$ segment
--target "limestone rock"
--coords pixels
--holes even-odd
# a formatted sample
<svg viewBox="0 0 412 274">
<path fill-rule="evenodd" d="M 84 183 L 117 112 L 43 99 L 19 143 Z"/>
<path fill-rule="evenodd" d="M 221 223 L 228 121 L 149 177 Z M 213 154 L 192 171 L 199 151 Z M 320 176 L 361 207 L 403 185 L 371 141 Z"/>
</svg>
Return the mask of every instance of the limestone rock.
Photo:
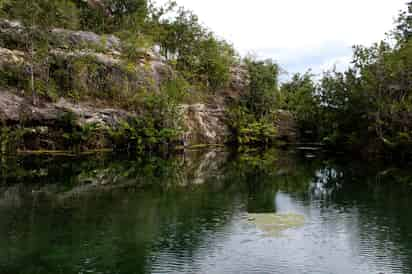
<svg viewBox="0 0 412 274">
<path fill-rule="evenodd" d="M 20 65 L 24 63 L 24 53 L 20 51 L 15 50 L 11 50 L 4 48 L 0 48 L 0 69 L 5 67 L 14 66 Z"/>
<path fill-rule="evenodd" d="M 119 109 L 103 108 L 98 108 L 86 103 L 81 103 L 77 104 L 69 102 L 62 98 L 57 103 L 43 103 L 40 105 L 33 106 L 30 101 L 11 92 L 6 90 L 0 90 L 0 123 L 11 124 L 17 124 L 24 121 L 27 126 L 36 125 L 47 125 L 51 126 L 56 125 L 63 114 L 69 112 L 74 114 L 78 117 L 77 122 L 80 127 L 86 124 L 97 124 L 103 127 L 115 127 L 121 120 L 125 120 L 136 115 L 136 114 Z"/>
<path fill-rule="evenodd" d="M 73 49 L 86 49 L 84 48 L 93 49 L 98 52 L 117 53 L 121 50 L 121 42 L 119 38 L 113 35 L 98 35 L 92 32 L 82 31 L 77 31 L 55 28 L 50 33 L 50 39 L 51 45 L 55 48 L 75 50 Z M 27 29 L 19 22 L 4 19 L 0 19 L 0 46 L 4 47 L 11 46 L 17 49 L 23 49 L 27 47 L 25 39 L 28 33 Z M 34 38 L 39 38 L 42 30 L 34 28 Z"/>
<path fill-rule="evenodd" d="M 226 118 L 225 111 L 223 107 L 203 104 L 196 104 L 192 105 L 183 105 L 182 107 L 184 119 L 183 119 L 186 130 L 183 138 L 185 145 L 200 144 L 224 144 L 227 140 L 230 134 L 229 129 L 225 120 Z"/>
<path fill-rule="evenodd" d="M 230 88 L 237 91 L 244 91 L 247 87 L 248 86 L 250 81 L 248 71 L 246 67 L 242 65 L 236 65 L 238 66 L 233 66 L 231 69 Z"/>
<path fill-rule="evenodd" d="M 134 60 L 125 61 L 120 54 L 123 47 L 119 38 L 112 35 L 99 35 L 90 32 L 61 29 L 52 29 L 51 34 L 51 47 L 47 61 L 50 66 L 50 76 L 54 72 L 66 74 L 64 85 L 59 86 L 60 82 L 56 80 L 58 96 L 53 103 L 45 101 L 35 106 L 31 104 L 30 98 L 24 97 L 21 91 L 7 87 L 0 88 L 0 124 L 19 125 L 23 120 L 25 126 L 42 127 L 41 132 L 47 132 L 49 128 L 58 127 L 58 122 L 62 115 L 69 112 L 76 114 L 78 125 L 96 124 L 105 127 L 116 128 L 119 122 L 133 117 L 137 117 L 137 113 L 113 107 L 99 107 L 84 98 L 93 98 L 105 101 L 109 105 L 107 98 L 111 99 L 116 98 L 117 102 L 139 96 L 138 92 L 142 91 L 158 93 L 162 84 L 176 76 L 176 72 L 172 68 L 159 54 L 160 49 L 156 46 L 152 49 L 137 49 L 138 57 Z M 181 106 L 183 122 L 185 130 L 181 140 L 185 145 L 208 144 L 224 144 L 229 140 L 231 132 L 228 125 L 226 104 L 240 99 L 249 85 L 248 69 L 243 65 L 232 66 L 229 85 L 217 93 L 209 103 L 186 104 Z M 0 73 L 13 73 L 18 76 L 28 74 L 30 65 L 25 38 L 27 31 L 20 22 L 0 19 Z M 279 138 L 285 139 L 292 142 L 296 136 L 296 127 L 293 116 L 289 112 L 279 111 L 275 116 L 275 122 L 278 128 Z M 82 103 L 74 103 L 64 98 L 70 91 L 75 91 L 82 95 Z M 95 6 L 102 2 L 97 0 L 93 1 L 84 0 Z"/>
<path fill-rule="evenodd" d="M 121 49 L 121 44 L 120 39 L 113 35 L 105 35 L 101 36 L 96 34 L 92 32 L 80 31 L 74 31 L 63 29 L 56 29 L 52 30 L 56 47 L 69 48 L 71 49 L 76 48 L 93 48 L 101 51 L 110 52 L 119 52 Z"/>
</svg>

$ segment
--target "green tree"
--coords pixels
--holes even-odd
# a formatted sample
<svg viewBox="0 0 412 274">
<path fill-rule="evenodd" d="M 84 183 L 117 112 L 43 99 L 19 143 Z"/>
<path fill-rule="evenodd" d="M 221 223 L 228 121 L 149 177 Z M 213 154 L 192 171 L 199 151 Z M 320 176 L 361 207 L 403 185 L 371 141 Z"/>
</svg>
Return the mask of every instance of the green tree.
<svg viewBox="0 0 412 274">
<path fill-rule="evenodd" d="M 324 74 L 318 85 L 316 93 L 319 97 L 318 116 L 314 117 L 317 121 L 319 135 L 322 141 L 332 145 L 344 144 L 352 146 L 360 145 L 367 139 L 366 136 L 361 138 L 361 135 L 368 132 L 367 109 L 365 105 L 367 98 L 360 85 L 359 80 L 356 75 L 356 70 L 349 70 L 343 74 L 342 72 L 330 71 Z"/>
<path fill-rule="evenodd" d="M 208 88 L 214 91 L 218 90 L 220 88 L 224 87 L 229 80 L 230 76 L 230 69 L 234 62 L 235 62 L 234 57 L 235 53 L 232 46 L 224 41 L 220 41 L 215 38 L 212 33 L 210 33 L 201 41 L 199 49 L 200 50 L 199 57 L 199 61 L 196 72 L 202 79 L 206 84 Z"/>
<path fill-rule="evenodd" d="M 369 153 L 373 152 L 405 154 L 412 145 L 412 95 L 411 91 L 412 83 L 412 47 L 411 34 L 412 26 L 411 22 L 412 2 L 408 2 L 408 10 L 400 14 L 394 31 L 388 39 L 375 44 L 370 47 L 355 46 L 352 61 L 352 67 L 344 72 L 338 72 L 334 70 L 325 73 L 318 83 L 314 85 L 310 75 L 294 76 L 291 81 L 282 85 L 282 100 L 284 107 L 294 112 L 301 125 L 308 125 L 315 128 L 318 133 L 317 138 L 325 143 L 356 151 L 365 150 Z M 302 130 L 308 127 L 301 126 Z"/>
<path fill-rule="evenodd" d="M 270 113 L 276 106 L 279 93 L 278 82 L 279 70 L 280 72 L 279 66 L 271 60 L 260 61 L 250 58 L 246 58 L 244 61 L 247 67 L 250 79 L 247 92 L 242 99 L 244 104 L 258 119 Z"/>
<path fill-rule="evenodd" d="M 197 16 L 190 11 L 181 7 L 176 10 L 177 16 L 173 18 L 169 19 L 160 20 L 160 31 L 155 39 L 161 47 L 161 52 L 164 57 L 171 62 L 178 71 L 182 73 L 186 80 L 194 84 L 198 84 L 205 89 L 216 90 L 225 86 L 229 79 L 230 69 L 235 60 L 235 53 L 231 45 L 224 41 L 217 39 L 214 34 L 209 31 L 200 24 Z M 167 10 L 175 9 L 173 2 Z"/>
<path fill-rule="evenodd" d="M 50 38 L 49 34 L 53 27 L 76 28 L 78 23 L 77 10 L 73 2 L 66 0 L 56 0 L 52 1 L 44 0 L 34 0 L 30 1 L 22 0 L 12 0 L 5 2 L 2 8 L 3 12 L 11 19 L 17 19 L 26 29 L 25 33 L 26 49 L 29 57 L 30 77 L 30 88 L 34 104 L 37 104 L 37 89 L 50 89 L 49 61 L 50 53 L 49 55 Z M 43 79 L 36 79 L 38 77 Z"/>
<path fill-rule="evenodd" d="M 394 31 L 393 32 L 395 38 L 398 42 L 400 44 L 406 43 L 412 36 L 412 1 L 411 1 L 407 3 L 407 8 L 406 10 L 401 12 L 398 17 L 396 21 L 396 26 Z"/>
<path fill-rule="evenodd" d="M 131 31 L 135 32 L 142 29 L 142 27 L 148 15 L 149 9 L 149 5 L 147 0 L 103 0 L 96 4 L 91 4 L 90 2 L 94 3 L 97 1 L 77 1 L 77 5 L 80 10 L 80 20 L 82 29 L 100 33 L 112 34 L 113 33 L 121 33 L 125 31 Z"/>
<path fill-rule="evenodd" d="M 319 98 L 316 93 L 316 86 L 313 79 L 313 75 L 309 72 L 293 75 L 291 80 L 282 84 L 281 89 L 281 107 L 294 113 L 296 117 L 299 127 L 302 132 L 311 132 L 315 133 L 317 131 L 319 120 Z"/>
</svg>

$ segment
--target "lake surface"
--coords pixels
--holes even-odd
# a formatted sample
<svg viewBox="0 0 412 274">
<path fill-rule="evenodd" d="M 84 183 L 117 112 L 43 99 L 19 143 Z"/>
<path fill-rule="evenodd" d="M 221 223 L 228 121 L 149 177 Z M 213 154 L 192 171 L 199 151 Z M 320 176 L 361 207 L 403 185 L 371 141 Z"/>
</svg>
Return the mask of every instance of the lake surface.
<svg viewBox="0 0 412 274">
<path fill-rule="evenodd" d="M 76 158 L 64 157 L 34 157 L 0 158 L 0 273 L 37 273 L 41 274 L 76 273 L 318 273 L 412 273 L 412 169 L 389 166 L 379 166 L 353 160 L 336 160 L 290 151 L 269 150 L 264 153 L 235 154 L 222 151 L 193 151 L 186 154 L 167 158 L 148 156 L 143 159 L 99 155 Z"/>
</svg>

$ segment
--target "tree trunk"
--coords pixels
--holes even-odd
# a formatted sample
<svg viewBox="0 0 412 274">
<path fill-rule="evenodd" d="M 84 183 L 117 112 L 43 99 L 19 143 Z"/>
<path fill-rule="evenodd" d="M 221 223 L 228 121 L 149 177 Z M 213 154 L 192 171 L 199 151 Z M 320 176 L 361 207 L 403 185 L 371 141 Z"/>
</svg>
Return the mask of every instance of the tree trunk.
<svg viewBox="0 0 412 274">
<path fill-rule="evenodd" d="M 31 54 L 30 74 L 30 83 L 32 95 L 32 101 L 33 105 L 37 105 L 37 100 L 35 86 L 34 69 L 34 54 L 33 41 L 31 44 L 31 51 L 30 56 Z"/>
<path fill-rule="evenodd" d="M 35 63 L 34 65 L 35 60 L 34 39 L 33 29 L 35 26 L 35 17 L 33 13 L 31 15 L 31 23 L 30 30 L 28 38 L 30 45 L 30 83 L 32 95 L 32 101 L 33 105 L 37 105 L 36 91 L 35 88 L 35 80 L 34 69 Z"/>
</svg>

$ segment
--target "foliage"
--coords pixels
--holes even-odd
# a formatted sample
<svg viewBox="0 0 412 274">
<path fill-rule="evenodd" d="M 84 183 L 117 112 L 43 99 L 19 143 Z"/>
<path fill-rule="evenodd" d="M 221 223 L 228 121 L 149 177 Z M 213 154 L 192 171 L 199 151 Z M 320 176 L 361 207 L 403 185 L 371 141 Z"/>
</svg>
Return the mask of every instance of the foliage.
<svg viewBox="0 0 412 274">
<path fill-rule="evenodd" d="M 230 69 L 235 61 L 234 56 L 234 52 L 233 48 L 229 44 L 224 41 L 220 41 L 215 38 L 210 32 L 200 44 L 199 47 L 199 60 L 197 65 L 194 69 L 199 78 L 199 81 L 205 83 L 208 89 L 215 91 L 226 86 L 229 80 L 230 76 Z"/>
<path fill-rule="evenodd" d="M 37 95 L 49 94 L 53 95 L 56 93 L 53 91 L 55 84 L 50 79 L 49 70 L 49 66 L 50 37 L 49 33 L 52 27 L 75 28 L 77 23 L 77 10 L 75 6 L 71 1 L 63 0 L 47 1 L 49 0 L 34 0 L 30 1 L 22 0 L 10 0 L 3 4 L 2 9 L 3 13 L 11 19 L 18 19 L 27 30 L 25 36 L 26 46 L 25 50 L 29 53 L 30 73 L 30 89 L 33 99 L 33 103 L 37 103 Z M 38 31 L 39 28 L 43 31 Z"/>
<path fill-rule="evenodd" d="M 64 113 L 59 117 L 58 122 L 58 127 L 63 131 L 62 136 L 65 147 L 77 152 L 83 151 L 91 142 L 99 136 L 103 134 L 104 129 L 96 123 L 88 123 L 82 124 L 78 123 L 79 117 L 74 113 L 69 111 Z"/>
<path fill-rule="evenodd" d="M 3 65 L 4 66 L 0 66 L 0 86 L 9 86 L 16 87 L 20 89 L 24 89 L 28 87 L 28 84 L 27 75 L 21 73 L 24 68 L 22 65 L 9 66 Z"/>
<path fill-rule="evenodd" d="M 140 150 L 152 150 L 163 144 L 177 142 L 181 129 L 179 105 L 190 90 L 199 90 L 212 96 L 228 86 L 233 65 L 240 63 L 246 67 L 249 76 L 247 88 L 240 95 L 240 99 L 234 102 L 229 114 L 234 141 L 241 145 L 267 145 L 275 142 L 276 134 L 274 109 L 281 108 L 294 112 L 302 133 L 311 133 L 309 137 L 328 144 L 357 150 L 361 148 L 373 146 L 373 150 L 380 151 L 403 152 L 412 146 L 412 38 L 412 2 L 407 3 L 407 9 L 399 15 L 395 28 L 387 40 L 377 43 L 370 47 L 355 46 L 351 68 L 343 72 L 332 70 L 326 73 L 317 82 L 310 73 L 294 75 L 291 80 L 279 86 L 280 66 L 271 60 L 264 61 L 249 57 L 240 62 L 232 46 L 218 37 L 200 23 L 198 18 L 194 13 L 179 6 L 173 1 L 159 8 L 149 0 L 105 0 L 99 1 L 49 0 L 1 0 L 0 5 L 0 17 L 21 21 L 24 28 L 24 49 L 28 64 L 21 68 L 2 68 L 0 72 L 0 84 L 19 88 L 32 93 L 34 104 L 38 96 L 53 100 L 61 96 L 77 99 L 91 98 L 135 111 L 139 114 L 139 118 L 125 121 L 117 129 L 110 132 L 114 143 L 120 148 Z M 66 60 L 60 60 L 49 53 L 53 45 L 51 32 L 53 28 L 63 28 L 115 35 L 122 40 L 122 63 L 113 67 L 107 62 L 98 62 L 94 54 Z M 145 78 L 151 68 L 145 53 L 157 47 L 164 60 L 178 72 L 159 87 Z M 92 126 L 84 128 L 68 123 L 66 139 L 74 146 L 81 144 L 97 130 Z M 94 53 L 101 52 L 100 48 L 87 45 L 87 49 Z M 8 41 L 2 41 L 2 46 L 7 47 Z"/>
<path fill-rule="evenodd" d="M 277 133 L 274 111 L 279 105 L 279 93 L 278 84 L 279 66 L 271 60 L 261 61 L 248 57 L 244 61 L 249 77 L 248 85 L 241 95 L 239 102 L 234 102 L 231 109 L 228 112 L 229 119 L 233 138 L 232 142 L 242 146 L 267 146 L 276 143 Z"/>
<path fill-rule="evenodd" d="M 197 16 L 191 12 L 181 7 L 175 11 L 177 14 L 176 18 L 159 20 L 158 25 L 160 30 L 154 40 L 160 45 L 162 55 L 172 63 L 177 70 L 181 72 L 188 81 L 192 83 L 198 83 L 204 88 L 214 91 L 225 86 L 229 79 L 230 67 L 235 61 L 235 53 L 231 45 L 224 41 L 217 39 L 214 34 L 209 31 L 200 24 Z M 170 9 L 175 10 L 173 4 Z"/>
<path fill-rule="evenodd" d="M 56 0 L 52 1 L 44 0 L 33 0 L 29 1 L 23 0 L 8 0 L 3 3 L 1 7 L 2 11 L 11 19 L 17 19 L 26 26 L 36 26 L 48 29 L 53 26 L 56 27 L 74 29 L 77 27 L 78 17 L 78 11 L 75 5 L 72 1 L 64 0 Z"/>
<path fill-rule="evenodd" d="M 394 37 L 400 45 L 401 45 L 407 42 L 412 36 L 412 1 L 407 2 L 407 9 L 399 14 L 398 18 L 396 21 L 396 26 L 392 33 Z"/>
<path fill-rule="evenodd" d="M 1 11 L 10 19 L 19 20 L 28 31 L 25 46 L 25 50 L 31 54 L 31 74 L 41 85 L 35 83 L 35 79 L 30 80 L 33 95 L 39 87 L 47 89 L 38 93 L 53 93 L 54 84 L 49 81 L 50 56 L 49 52 L 52 42 L 51 29 L 55 27 L 91 31 L 101 34 L 114 34 L 122 40 L 122 55 L 129 61 L 133 62 L 137 59 L 141 58 L 143 53 L 156 45 L 160 46 L 160 52 L 169 62 L 188 82 L 200 89 L 210 91 L 215 91 L 225 87 L 229 81 L 230 69 L 236 60 L 234 48 L 226 42 L 217 38 L 214 34 L 200 24 L 196 15 L 173 2 L 161 7 L 157 7 L 151 2 L 147 0 L 113 0 L 89 1 L 59 0 L 55 1 L 37 0 L 32 1 L 18 0 L 8 0 L 2 2 Z"/>
<path fill-rule="evenodd" d="M 80 23 L 81 29 L 92 31 L 98 33 L 115 33 L 130 29 L 141 29 L 142 25 L 144 22 L 148 12 L 148 4 L 147 0 L 104 0 L 94 4 L 86 3 L 89 1 L 75 1 L 79 11 L 80 11 Z"/>
<path fill-rule="evenodd" d="M 1 127 L 0 128 L 0 155 L 5 154 L 14 153 L 18 148 L 22 139 L 26 133 L 26 130 L 23 128 L 15 128 L 3 126 Z"/>
<path fill-rule="evenodd" d="M 132 152 L 140 153 L 144 151 L 152 151 L 169 145 L 178 143 L 182 130 L 182 125 L 179 104 L 185 94 L 184 89 L 185 81 L 176 79 L 168 82 L 163 85 L 162 90 L 160 94 L 146 94 L 140 103 L 143 107 L 141 115 L 137 118 L 131 118 L 125 121 L 122 121 L 116 129 L 109 129 L 109 134 L 117 150 L 125 150 Z"/>
<path fill-rule="evenodd" d="M 101 131 L 100 127 L 96 124 L 94 123 L 90 123 L 92 124 L 84 124 L 86 125 L 72 127 L 69 131 L 65 131 L 62 136 L 63 136 L 65 143 L 65 147 L 70 148 L 75 151 L 78 152 L 82 151 L 85 146 L 92 140 L 93 136 L 93 135 L 98 134 L 99 131 Z"/>
<path fill-rule="evenodd" d="M 388 40 L 377 43 L 370 47 L 355 46 L 352 61 L 352 67 L 344 72 L 330 71 L 324 74 L 315 86 L 310 75 L 294 76 L 291 81 L 282 85 L 282 95 L 284 106 L 294 112 L 300 122 L 315 128 L 318 134 L 312 137 L 328 144 L 358 151 L 365 148 L 370 152 L 378 152 L 405 154 L 408 147 L 412 146 L 411 134 L 412 130 L 412 96 L 411 92 L 412 82 L 412 42 L 410 34 L 411 2 L 408 6 L 409 11 L 401 13 L 397 22 L 397 26 L 391 36 L 396 40 Z"/>
<path fill-rule="evenodd" d="M 301 132 L 309 132 L 316 131 L 318 125 L 317 118 L 319 115 L 318 111 L 319 99 L 316 95 L 316 86 L 313 80 L 313 75 L 309 72 L 302 75 L 298 74 L 293 75 L 291 80 L 281 85 L 281 94 L 280 103 L 282 108 L 290 111 L 295 114 L 298 125 Z"/>
<path fill-rule="evenodd" d="M 231 122 L 231 128 L 232 134 L 235 139 L 233 141 L 237 144 L 241 146 L 265 146 L 274 144 L 276 142 L 277 134 L 277 130 L 274 124 L 274 120 L 275 120 L 273 116 L 268 116 L 257 119 L 253 114 L 248 112 L 246 109 L 239 107 L 230 110 L 229 114 L 229 118 Z"/>
<path fill-rule="evenodd" d="M 278 78 L 280 70 L 278 65 L 271 60 L 260 61 L 249 57 L 244 60 L 247 67 L 250 79 L 246 94 L 243 95 L 242 102 L 245 107 L 259 119 L 270 113 L 276 106 L 278 94 Z"/>
<path fill-rule="evenodd" d="M 114 146 L 116 150 L 125 150 L 134 153 L 139 153 L 156 150 L 163 146 L 167 146 L 176 142 L 179 135 L 179 131 L 172 128 L 161 128 L 156 124 L 154 120 L 147 117 L 136 118 L 121 122 L 115 130 L 109 129 L 109 134 Z"/>
</svg>

